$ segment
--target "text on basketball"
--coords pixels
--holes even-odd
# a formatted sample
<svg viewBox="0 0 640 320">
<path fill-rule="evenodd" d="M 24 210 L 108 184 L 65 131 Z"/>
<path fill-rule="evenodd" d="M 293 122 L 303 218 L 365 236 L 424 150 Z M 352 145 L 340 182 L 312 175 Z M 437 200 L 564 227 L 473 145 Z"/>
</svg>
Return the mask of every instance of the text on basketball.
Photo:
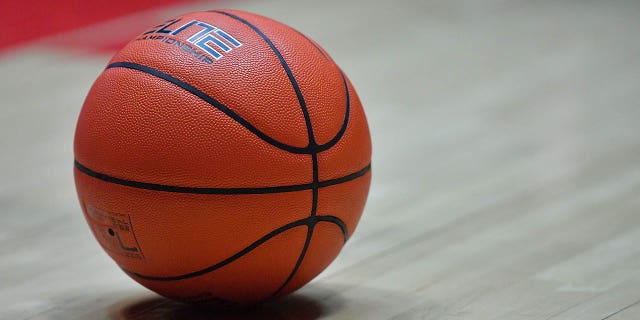
<svg viewBox="0 0 640 320">
<path fill-rule="evenodd" d="M 180 23 L 182 19 L 173 19 L 155 27 L 151 30 L 144 33 L 142 37 L 136 40 L 158 40 L 165 43 L 176 46 L 191 54 L 200 60 L 209 64 L 214 62 L 210 59 L 219 60 L 225 54 L 242 45 L 238 40 L 223 30 L 210 24 L 195 19 L 185 23 Z M 191 35 L 186 41 L 181 41 L 173 37 L 185 32 Z"/>
</svg>

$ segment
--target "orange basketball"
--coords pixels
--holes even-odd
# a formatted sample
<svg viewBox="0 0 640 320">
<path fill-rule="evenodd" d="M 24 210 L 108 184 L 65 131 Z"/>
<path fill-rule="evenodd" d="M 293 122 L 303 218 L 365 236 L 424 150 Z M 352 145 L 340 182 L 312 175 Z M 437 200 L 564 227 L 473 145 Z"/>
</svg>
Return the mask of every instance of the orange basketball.
<svg viewBox="0 0 640 320">
<path fill-rule="evenodd" d="M 226 10 L 184 14 L 147 30 L 116 54 L 90 90 L 79 117 L 75 138 L 75 178 L 80 204 L 90 228 L 102 247 L 130 277 L 155 292 L 180 301 L 236 305 L 250 304 L 290 293 L 313 279 L 335 258 L 355 228 L 363 210 L 369 189 L 371 146 L 367 122 L 360 102 L 350 82 L 326 52 L 303 34 L 274 20 L 246 12 Z"/>
</svg>

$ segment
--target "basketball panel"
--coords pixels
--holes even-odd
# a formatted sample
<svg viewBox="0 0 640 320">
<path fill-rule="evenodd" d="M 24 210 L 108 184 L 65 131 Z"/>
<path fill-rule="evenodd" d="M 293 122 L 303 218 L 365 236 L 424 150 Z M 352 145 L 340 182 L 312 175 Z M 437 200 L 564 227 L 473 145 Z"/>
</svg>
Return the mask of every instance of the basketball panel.
<svg viewBox="0 0 640 320">
<path fill-rule="evenodd" d="M 344 244 L 344 236 L 340 227 L 332 223 L 321 221 L 316 224 L 314 228 L 313 234 L 304 258 L 297 271 L 291 280 L 283 289 L 279 295 L 285 295 L 299 289 L 318 275 L 337 257 Z"/>
<path fill-rule="evenodd" d="M 172 76 L 196 88 L 224 105 L 267 135 L 285 144 L 297 147 L 305 147 L 308 143 L 307 131 L 303 115 L 294 90 L 280 62 L 269 46 L 256 32 L 246 25 L 223 14 L 212 12 L 196 12 L 183 15 L 169 21 L 180 19 L 163 30 L 170 33 L 159 33 L 158 28 L 151 28 L 148 32 L 156 30 L 158 32 L 142 35 L 127 45 L 111 59 L 111 63 L 125 61 L 144 65 Z M 217 28 L 238 41 L 241 45 L 236 47 L 221 38 L 231 49 L 227 52 L 217 48 L 222 55 L 216 60 L 189 40 L 205 30 L 206 26 L 192 25 L 175 34 L 172 34 L 193 21 L 199 21 L 209 26 Z M 197 55 L 203 55 L 210 58 L 211 63 L 202 62 Z M 210 42 L 207 42 L 207 46 L 217 47 Z"/>
<path fill-rule="evenodd" d="M 334 216 L 343 221 L 346 225 L 349 237 L 353 234 L 363 212 L 368 195 L 371 179 L 371 173 L 370 171 L 362 176 L 350 181 L 322 188 L 319 191 L 317 211 L 319 215 L 325 215 Z"/>
<path fill-rule="evenodd" d="M 337 143 L 329 149 L 318 153 L 318 167 L 319 176 L 321 181 L 339 178 L 357 172 L 370 165 L 371 161 L 371 141 L 366 117 L 360 101 L 355 90 L 346 76 L 350 94 L 351 104 L 349 120 L 345 133 Z"/>
<path fill-rule="evenodd" d="M 226 265 L 217 270 L 195 277 L 174 281 L 159 281 L 147 280 L 131 275 L 134 279 L 146 287 L 164 296 L 182 301 L 204 303 L 227 306 L 232 306 L 252 304 L 271 298 L 288 277 L 296 262 L 305 240 L 307 230 L 305 226 L 300 226 L 281 233 L 232 263 Z"/>
<path fill-rule="evenodd" d="M 347 105 L 347 96 L 345 84 L 339 69 L 325 52 L 301 33 L 290 27 L 266 17 L 250 13 L 225 9 L 225 12 L 244 20 L 254 26 L 264 34 L 278 51 L 291 73 L 294 83 L 298 88 L 310 118 L 310 123 L 313 129 L 315 139 L 318 144 L 325 144 L 337 136 L 345 120 Z"/>
<path fill-rule="evenodd" d="M 108 69 L 97 79 L 86 100 L 77 123 L 75 143 L 75 156 L 77 161 L 94 171 L 121 179 L 173 186 L 212 188 L 267 187 L 310 183 L 312 178 L 311 156 L 302 154 L 293 154 L 275 147 L 257 137 L 225 114 L 189 93 L 155 76 L 138 71 L 122 68 Z"/>
<path fill-rule="evenodd" d="M 105 182 L 88 176 L 76 169 L 75 176 L 77 191 L 86 219 L 99 242 L 107 252 L 121 267 L 134 272 L 158 276 L 173 276 L 201 270 L 226 259 L 241 251 L 276 230 L 297 220 L 307 218 L 311 209 L 311 194 L 310 190 L 282 193 L 254 195 L 221 195 L 173 193 L 133 188 Z M 290 251 L 293 256 L 300 252 Z"/>
</svg>

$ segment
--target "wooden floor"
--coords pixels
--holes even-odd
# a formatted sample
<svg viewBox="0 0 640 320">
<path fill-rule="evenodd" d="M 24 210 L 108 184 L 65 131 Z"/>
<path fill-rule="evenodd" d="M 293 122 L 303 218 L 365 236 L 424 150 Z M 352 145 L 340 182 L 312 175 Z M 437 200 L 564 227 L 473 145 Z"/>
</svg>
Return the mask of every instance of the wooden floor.
<svg viewBox="0 0 640 320">
<path fill-rule="evenodd" d="M 374 179 L 362 223 L 337 260 L 313 282 L 284 300 L 243 312 L 226 314 L 197 309 L 162 299 L 126 277 L 100 248 L 84 222 L 75 194 L 72 173 L 72 143 L 75 121 L 88 88 L 110 57 L 53 47 L 57 37 L 0 56 L 0 144 L 0 319 L 453 319 L 640 319 L 640 2 L 634 1 L 364 1 L 291 1 L 277 0 L 187 5 L 166 9 L 166 18 L 178 13 L 221 6 L 253 11 L 284 21 L 318 40 L 350 76 L 366 108 L 372 132 Z"/>
</svg>

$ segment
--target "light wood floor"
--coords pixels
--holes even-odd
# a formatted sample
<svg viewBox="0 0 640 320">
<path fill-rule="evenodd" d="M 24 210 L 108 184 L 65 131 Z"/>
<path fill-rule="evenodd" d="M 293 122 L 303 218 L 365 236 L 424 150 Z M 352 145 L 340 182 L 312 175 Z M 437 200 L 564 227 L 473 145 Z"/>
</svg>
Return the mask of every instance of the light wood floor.
<svg viewBox="0 0 640 320">
<path fill-rule="evenodd" d="M 640 3 L 636 1 L 291 1 L 275 0 L 190 5 L 167 9 L 166 18 L 178 13 L 221 6 L 254 11 L 288 23 L 319 41 L 352 79 L 365 106 L 372 130 L 374 178 L 369 200 L 360 226 L 337 260 L 313 282 L 286 299 L 247 312 L 222 315 L 174 303 L 156 296 L 129 279 L 102 251 L 87 228 L 76 199 L 72 175 L 72 139 L 76 118 L 87 90 L 110 57 L 54 48 L 52 39 L 0 56 L 0 248 L 0 319 L 391 319 L 640 319 Z"/>
</svg>

